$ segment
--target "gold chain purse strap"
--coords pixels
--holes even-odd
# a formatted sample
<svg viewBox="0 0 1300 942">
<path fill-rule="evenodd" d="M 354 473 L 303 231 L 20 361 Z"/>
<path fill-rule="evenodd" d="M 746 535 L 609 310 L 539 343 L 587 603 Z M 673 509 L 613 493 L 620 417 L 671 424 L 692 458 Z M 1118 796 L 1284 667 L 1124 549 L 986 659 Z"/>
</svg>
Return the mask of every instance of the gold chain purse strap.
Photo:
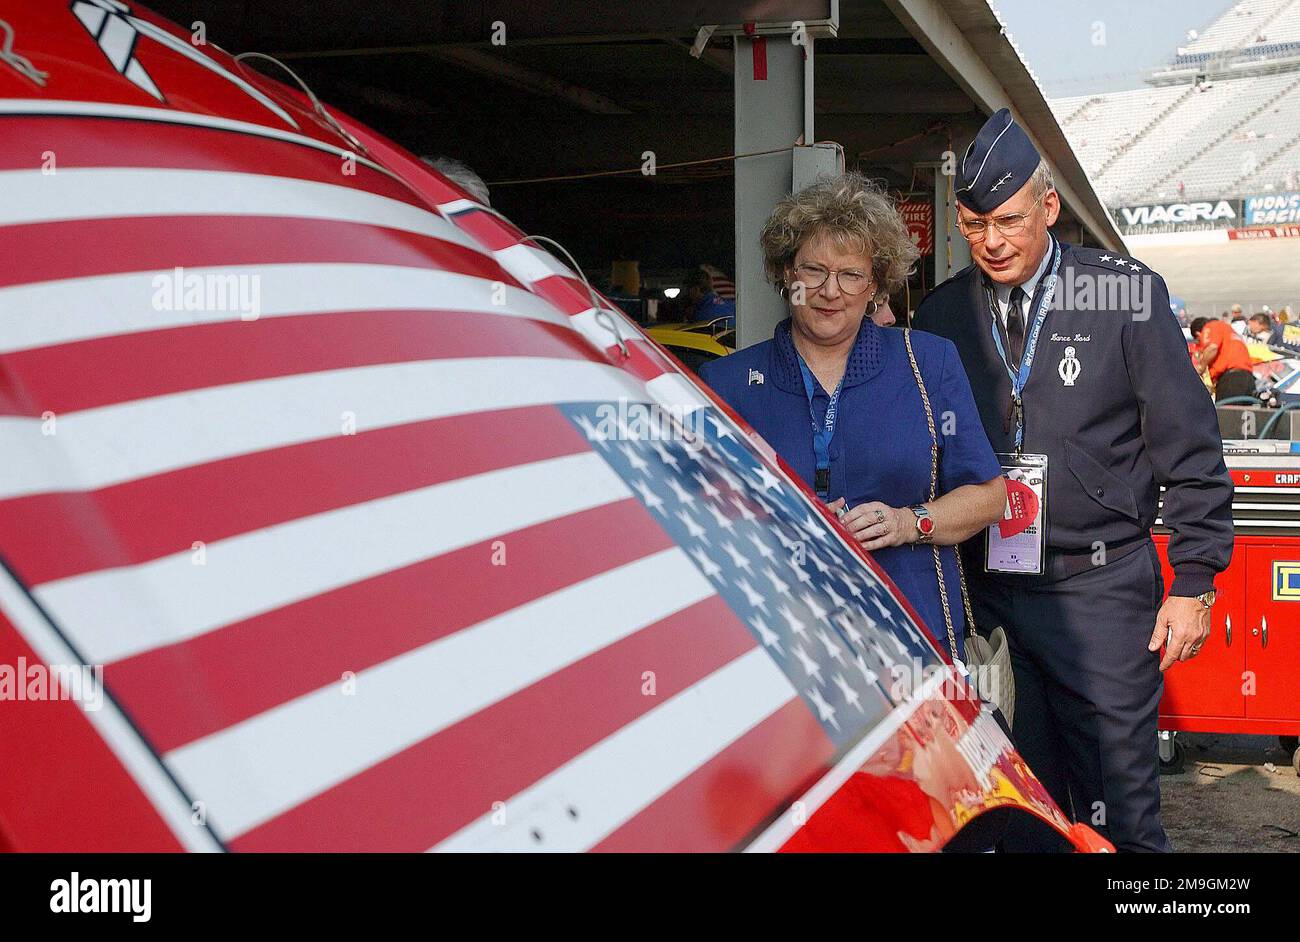
<svg viewBox="0 0 1300 942">
<path fill-rule="evenodd" d="M 931 466 L 929 500 L 933 501 L 937 495 L 939 451 L 938 439 L 930 400 L 913 351 L 910 328 L 903 328 L 904 340 L 911 367 L 922 401 L 931 440 Z M 941 604 L 946 625 L 950 651 L 954 661 L 959 659 L 954 627 L 943 572 L 939 545 L 931 543 L 933 552 Z M 962 601 L 968 630 L 973 630 L 974 623 L 960 553 L 955 549 Z"/>
</svg>

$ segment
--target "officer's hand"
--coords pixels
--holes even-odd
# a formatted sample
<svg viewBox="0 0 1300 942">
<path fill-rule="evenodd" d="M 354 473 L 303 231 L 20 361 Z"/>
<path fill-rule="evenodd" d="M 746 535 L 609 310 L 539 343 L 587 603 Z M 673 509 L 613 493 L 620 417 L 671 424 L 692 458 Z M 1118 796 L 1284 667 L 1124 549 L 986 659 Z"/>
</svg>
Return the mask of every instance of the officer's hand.
<svg viewBox="0 0 1300 942">
<path fill-rule="evenodd" d="M 1154 653 L 1165 643 L 1166 650 L 1160 664 L 1160 671 L 1165 671 L 1177 661 L 1185 661 L 1195 657 L 1211 632 L 1210 611 L 1198 599 L 1185 597 L 1169 596 L 1164 602 L 1158 612 L 1154 631 L 1148 649 Z"/>
<path fill-rule="evenodd" d="M 907 509 L 894 508 L 877 500 L 852 507 L 841 518 L 841 522 L 863 546 L 868 551 L 905 544 L 913 541 L 915 537 L 914 515 Z M 907 514 L 908 521 L 904 521 L 900 514 Z"/>
</svg>

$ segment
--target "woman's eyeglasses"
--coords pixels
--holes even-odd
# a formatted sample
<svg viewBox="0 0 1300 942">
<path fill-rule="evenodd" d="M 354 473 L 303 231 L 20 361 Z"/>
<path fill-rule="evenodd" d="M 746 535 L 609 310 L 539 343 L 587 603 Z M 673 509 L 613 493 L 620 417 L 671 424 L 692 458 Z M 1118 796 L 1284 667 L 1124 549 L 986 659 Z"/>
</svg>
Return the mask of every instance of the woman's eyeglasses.
<svg viewBox="0 0 1300 942">
<path fill-rule="evenodd" d="M 823 286 L 832 274 L 836 276 L 839 290 L 846 295 L 858 295 L 868 290 L 872 282 L 870 275 L 853 269 L 841 270 L 830 270 L 816 264 L 802 264 L 793 269 L 797 282 L 802 283 L 806 289 L 815 291 Z"/>
<path fill-rule="evenodd" d="M 1038 197 L 1027 211 L 1000 215 L 990 220 L 958 218 L 958 228 L 969 242 L 978 242 L 983 240 L 987 234 L 990 223 L 1004 236 L 1017 235 L 1023 231 L 1034 209 L 1044 197 Z"/>
</svg>

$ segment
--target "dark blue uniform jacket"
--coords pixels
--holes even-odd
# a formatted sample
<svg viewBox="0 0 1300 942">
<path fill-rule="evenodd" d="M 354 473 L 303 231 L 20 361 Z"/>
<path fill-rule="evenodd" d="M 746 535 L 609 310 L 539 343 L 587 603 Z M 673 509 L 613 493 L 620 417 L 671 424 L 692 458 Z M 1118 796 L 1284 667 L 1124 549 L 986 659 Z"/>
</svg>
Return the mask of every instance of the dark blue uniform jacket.
<svg viewBox="0 0 1300 942">
<path fill-rule="evenodd" d="M 1098 540 L 1111 552 L 1142 543 L 1156 519 L 1159 486 L 1166 488 L 1161 522 L 1172 530 L 1169 557 L 1176 576 L 1170 594 L 1192 597 L 1211 588 L 1214 574 L 1227 567 L 1233 546 L 1232 483 L 1225 466 L 1214 406 L 1190 361 L 1184 336 L 1170 310 L 1165 281 L 1140 262 L 1103 250 L 1062 244 L 1061 279 L 1037 343 L 1037 353 L 1024 394 L 1025 452 L 1048 455 L 1048 546 L 1063 552 L 1093 552 Z M 935 288 L 918 308 L 913 325 L 953 341 L 960 353 L 988 437 L 998 453 L 1014 450 L 1014 426 L 1005 426 L 1012 387 L 993 340 L 994 314 L 988 309 L 982 273 L 973 265 Z M 1030 318 L 1045 287 L 1040 281 Z"/>
</svg>

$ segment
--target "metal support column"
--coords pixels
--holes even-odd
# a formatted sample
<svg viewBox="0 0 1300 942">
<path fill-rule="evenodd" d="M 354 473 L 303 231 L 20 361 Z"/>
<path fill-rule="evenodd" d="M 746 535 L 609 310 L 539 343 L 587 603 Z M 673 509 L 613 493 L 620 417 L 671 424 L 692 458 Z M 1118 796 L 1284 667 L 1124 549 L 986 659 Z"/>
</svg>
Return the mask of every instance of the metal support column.
<svg viewBox="0 0 1300 942">
<path fill-rule="evenodd" d="M 935 285 L 971 264 L 972 259 L 969 245 L 957 226 L 957 205 L 952 194 L 952 178 L 944 174 L 944 166 L 941 162 L 919 164 L 915 166 L 931 168 L 934 172 L 935 267 Z"/>
<path fill-rule="evenodd" d="M 770 338 L 777 323 L 786 316 L 786 304 L 765 278 L 758 236 L 775 203 L 791 191 L 793 176 L 792 149 L 802 135 L 811 133 L 812 115 L 806 113 L 806 102 L 811 103 L 810 68 L 805 76 L 805 47 L 811 56 L 811 37 L 807 47 L 793 43 L 789 35 L 737 36 L 734 59 L 735 111 L 735 153 L 742 154 L 781 148 L 778 153 L 737 159 L 735 166 L 735 226 L 738 347 L 745 347 Z"/>
</svg>

